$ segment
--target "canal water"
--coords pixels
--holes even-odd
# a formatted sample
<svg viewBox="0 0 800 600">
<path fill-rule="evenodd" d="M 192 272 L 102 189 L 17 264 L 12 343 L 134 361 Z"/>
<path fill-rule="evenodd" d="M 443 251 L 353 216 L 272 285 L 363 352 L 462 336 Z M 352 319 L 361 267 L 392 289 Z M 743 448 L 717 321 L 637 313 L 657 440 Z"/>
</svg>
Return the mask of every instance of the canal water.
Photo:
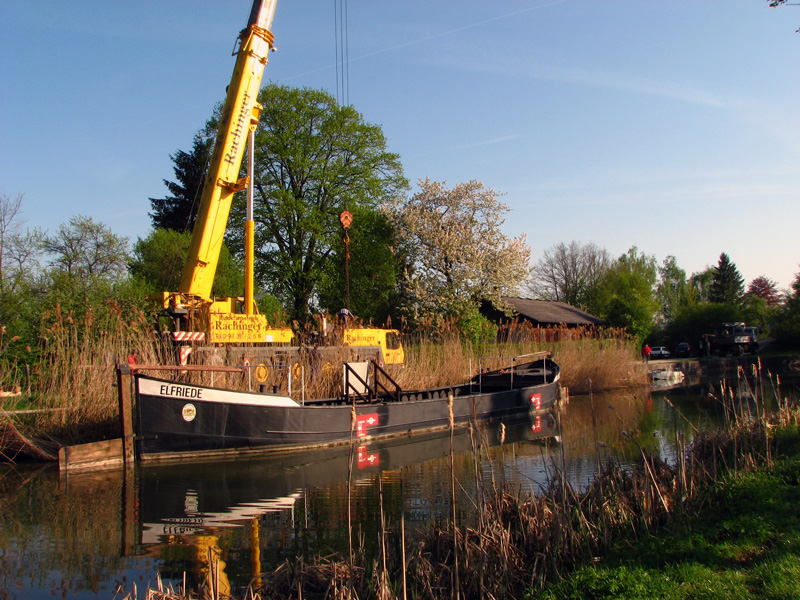
<svg viewBox="0 0 800 600">
<path fill-rule="evenodd" d="M 368 556 L 376 554 L 383 510 L 386 532 L 398 536 L 402 514 L 407 544 L 452 514 L 451 471 L 457 479 L 455 501 L 460 523 L 475 519 L 476 499 L 483 490 L 502 487 L 521 495 L 541 493 L 555 470 L 560 470 L 575 488 L 583 488 L 607 458 L 631 465 L 643 448 L 673 460 L 679 437 L 690 442 L 695 426 L 719 424 L 724 414 L 717 387 L 690 373 L 684 381 L 656 380 L 653 391 L 607 393 L 575 396 L 556 413 L 545 413 L 499 428 L 460 431 L 455 435 L 416 437 L 284 457 L 144 467 L 130 474 L 114 471 L 64 477 L 52 466 L 5 465 L 0 471 L 0 599 L 112 599 L 117 591 L 132 592 L 135 585 L 140 597 L 160 579 L 167 584 L 196 586 L 206 572 L 209 555 L 220 556 L 221 578 L 237 596 L 253 581 L 266 576 L 287 560 L 347 553 L 350 533 Z M 797 395 L 797 382 L 784 376 L 784 395 Z"/>
</svg>

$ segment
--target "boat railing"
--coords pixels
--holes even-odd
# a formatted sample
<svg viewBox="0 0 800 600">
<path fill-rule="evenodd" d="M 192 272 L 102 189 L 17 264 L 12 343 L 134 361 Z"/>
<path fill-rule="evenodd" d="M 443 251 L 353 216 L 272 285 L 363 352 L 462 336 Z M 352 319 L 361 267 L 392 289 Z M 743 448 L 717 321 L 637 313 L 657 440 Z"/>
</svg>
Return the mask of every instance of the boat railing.
<svg viewBox="0 0 800 600">
<path fill-rule="evenodd" d="M 344 362 L 344 394 L 346 399 L 352 397 L 362 402 L 371 402 L 378 399 L 381 393 L 385 394 L 389 400 L 400 401 L 402 389 L 376 361 L 370 360 L 367 364 L 372 370 L 372 386 L 369 382 L 369 374 L 364 379 L 355 367 L 358 363 Z M 395 389 L 389 387 L 381 381 L 381 376 L 390 383 Z"/>
<path fill-rule="evenodd" d="M 371 362 L 373 366 L 374 378 L 376 389 L 380 387 L 383 392 L 388 395 L 389 398 L 395 401 L 400 401 L 402 390 L 398 383 L 396 382 L 380 364 L 373 360 Z M 378 376 L 379 374 L 392 385 L 395 389 L 390 389 L 383 384 Z"/>
<path fill-rule="evenodd" d="M 547 360 L 553 354 L 549 351 L 540 351 L 538 352 L 528 353 L 520 355 L 510 356 L 487 356 L 479 358 L 479 370 L 478 379 L 479 393 L 482 393 L 484 368 L 483 367 L 484 361 L 492 361 L 503 360 L 510 361 L 509 374 L 510 374 L 509 381 L 510 379 L 509 389 L 514 389 L 514 372 L 518 362 L 521 361 L 529 362 L 534 359 L 544 359 L 543 369 L 545 382 L 547 375 Z"/>
<path fill-rule="evenodd" d="M 244 366 L 222 366 L 200 365 L 189 364 L 185 365 L 140 365 L 128 365 L 131 372 L 148 371 L 173 371 L 186 372 L 213 372 L 236 373 L 242 373 L 248 367 Z"/>
</svg>

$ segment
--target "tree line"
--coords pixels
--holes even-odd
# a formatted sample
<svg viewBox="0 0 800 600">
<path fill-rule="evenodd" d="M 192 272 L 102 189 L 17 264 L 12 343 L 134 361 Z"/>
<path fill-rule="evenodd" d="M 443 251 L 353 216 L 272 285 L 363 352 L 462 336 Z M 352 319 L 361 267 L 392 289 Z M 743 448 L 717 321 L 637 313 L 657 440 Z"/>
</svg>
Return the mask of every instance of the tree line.
<svg viewBox="0 0 800 600">
<path fill-rule="evenodd" d="M 615 327 L 623 327 L 643 341 L 660 344 L 685 341 L 696 344 L 704 334 L 711 333 L 724 322 L 745 322 L 760 329 L 765 335 L 773 335 L 786 345 L 797 345 L 800 341 L 800 315 L 797 308 L 800 295 L 800 272 L 796 276 L 790 290 L 780 291 L 776 283 L 766 276 L 755 277 L 746 287 L 744 279 L 726 252 L 720 254 L 717 264 L 689 276 L 678 264 L 675 256 L 667 256 L 660 265 L 654 256 L 648 256 L 634 247 L 615 259 L 604 249 L 592 243 L 584 244 L 574 241 L 568 244 L 561 243 L 547 249 L 532 270 L 530 291 L 534 296 L 568 303 L 602 318 Z"/>
<path fill-rule="evenodd" d="M 542 259 L 530 268 L 531 250 L 524 235 L 512 239 L 501 232 L 508 209 L 500 193 L 475 180 L 454 185 L 428 179 L 418 181 L 418 191 L 412 195 L 398 156 L 390 151 L 380 127 L 366 122 L 352 106 L 341 106 L 325 91 L 268 84 L 257 98 L 264 107 L 256 134 L 254 161 L 255 275 L 259 307 L 276 325 L 292 323 L 302 327 L 317 313 L 347 308 L 365 323 L 399 326 L 408 330 L 454 323 L 468 338 L 493 336 L 495 329 L 478 311 L 484 300 L 502 306 L 502 297 L 522 295 L 565 302 L 583 309 L 643 340 L 657 335 L 686 336 L 712 319 L 744 320 L 797 340 L 800 336 L 800 273 L 790 290 L 781 293 L 767 277 L 756 278 L 747 288 L 731 259 L 723 252 L 716 266 L 688 277 L 671 255 L 661 264 L 635 247 L 617 258 L 593 244 L 562 243 L 545 250 Z M 132 244 L 89 216 L 76 215 L 54 233 L 23 227 L 22 196 L 0 195 L 0 359 L 7 368 L 10 361 L 34 359 L 54 319 L 130 315 L 154 310 L 145 297 L 154 292 L 177 291 L 219 120 L 219 106 L 195 135 L 190 150 L 172 153 L 175 181 L 164 180 L 168 195 L 150 199 L 153 230 Z M 234 201 L 212 292 L 218 296 L 240 296 L 243 288 L 243 233 L 247 198 L 240 192 Z M 338 217 L 345 209 L 353 215 L 352 227 L 344 231 Z"/>
</svg>

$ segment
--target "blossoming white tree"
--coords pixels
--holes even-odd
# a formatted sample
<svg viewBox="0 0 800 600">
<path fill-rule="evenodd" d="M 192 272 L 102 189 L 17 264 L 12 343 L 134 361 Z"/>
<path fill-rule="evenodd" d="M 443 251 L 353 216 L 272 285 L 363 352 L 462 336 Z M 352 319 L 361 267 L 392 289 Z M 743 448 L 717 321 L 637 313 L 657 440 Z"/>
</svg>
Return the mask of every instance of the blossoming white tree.
<svg viewBox="0 0 800 600">
<path fill-rule="evenodd" d="M 498 199 L 500 194 L 475 180 L 448 189 L 445 182 L 434 182 L 427 179 L 419 181 L 420 191 L 407 200 L 399 202 L 392 207 L 403 252 L 407 258 L 405 285 L 413 314 L 441 314 L 447 316 L 458 316 L 484 299 L 498 299 L 501 295 L 514 295 L 529 273 L 530 250 L 525 235 L 510 239 L 500 230 L 509 207 Z"/>
</svg>

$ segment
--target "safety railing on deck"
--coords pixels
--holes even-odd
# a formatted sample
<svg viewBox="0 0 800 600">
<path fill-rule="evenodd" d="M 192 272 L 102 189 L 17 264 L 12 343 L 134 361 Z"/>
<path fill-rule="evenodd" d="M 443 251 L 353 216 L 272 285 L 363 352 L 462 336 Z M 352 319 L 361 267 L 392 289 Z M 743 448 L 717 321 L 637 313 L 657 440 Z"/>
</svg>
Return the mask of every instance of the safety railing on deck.
<svg viewBox="0 0 800 600">
<path fill-rule="evenodd" d="M 364 363 L 344 363 L 344 398 L 367 402 L 371 402 L 379 398 L 383 393 L 389 400 L 400 401 L 402 392 L 401 388 L 381 366 L 375 360 Z M 364 377 L 358 371 L 357 365 L 364 365 L 368 367 Z M 381 381 L 381 376 L 393 386 L 393 390 Z M 372 376 L 370 379 L 369 366 L 372 370 Z"/>
<path fill-rule="evenodd" d="M 483 361 L 494 360 L 510 360 L 510 385 L 509 389 L 513 389 L 514 385 L 514 371 L 519 361 L 529 362 L 533 359 L 544 359 L 543 365 L 544 377 L 545 383 L 547 375 L 547 359 L 551 357 L 552 353 L 548 351 L 541 351 L 508 357 L 503 356 L 491 357 L 481 357 L 479 360 L 479 374 L 478 379 L 479 393 L 482 393 L 482 380 L 484 371 L 483 366 Z"/>
</svg>

